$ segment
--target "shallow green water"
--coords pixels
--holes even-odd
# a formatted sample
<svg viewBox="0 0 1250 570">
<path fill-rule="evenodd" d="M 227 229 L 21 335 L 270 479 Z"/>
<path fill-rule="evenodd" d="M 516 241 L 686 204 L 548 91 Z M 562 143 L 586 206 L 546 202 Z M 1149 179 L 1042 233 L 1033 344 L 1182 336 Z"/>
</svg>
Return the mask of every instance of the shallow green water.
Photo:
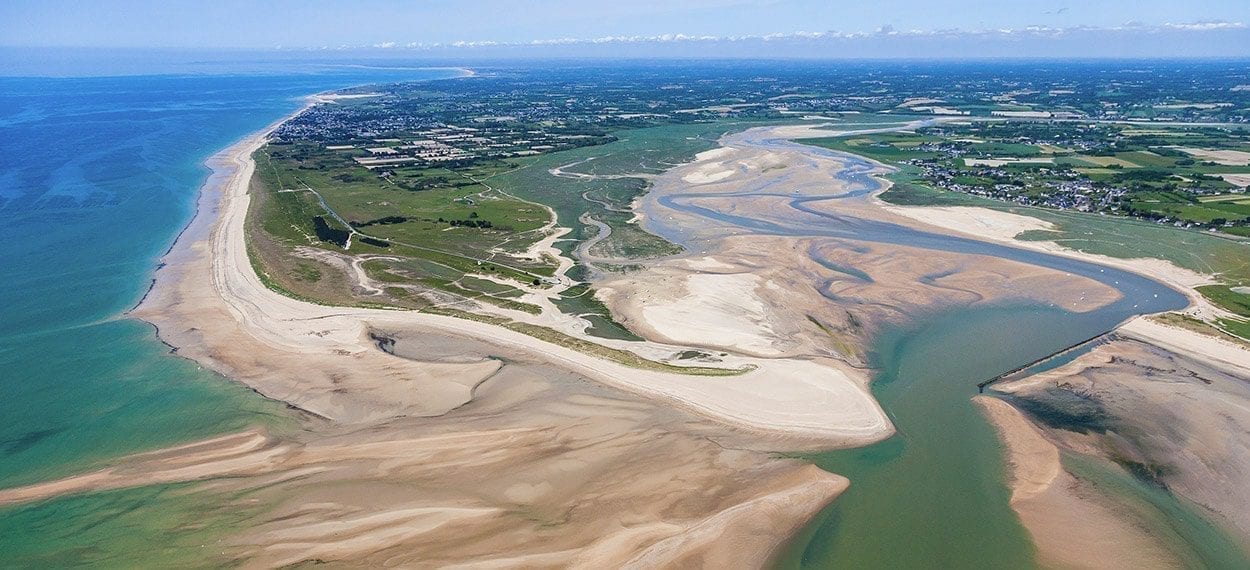
<svg viewBox="0 0 1250 570">
<path fill-rule="evenodd" d="M 7 401 L 2 405 L 4 425 L 0 432 L 0 488 L 23 485 L 97 468 L 122 455 L 260 425 L 280 428 L 293 422 L 281 405 L 261 398 L 243 386 L 231 383 L 187 360 L 169 355 L 169 348 L 156 340 L 154 327 L 136 320 L 118 319 L 59 330 L 30 333 L 0 351 L 0 363 L 19 376 L 5 386 Z M 54 355 L 46 353 L 47 346 L 62 346 L 62 351 Z M 86 375 L 100 371 L 109 375 L 100 381 Z"/>
<path fill-rule="evenodd" d="M 1250 562 L 1231 537 L 1201 515 L 1198 507 L 1184 500 L 1180 500 L 1161 487 L 1144 484 L 1122 470 L 1090 458 L 1065 453 L 1063 464 L 1068 471 L 1103 492 L 1118 499 L 1120 504 L 1144 522 L 1159 540 L 1168 546 L 1187 568 L 1224 568 L 1233 569 L 1250 567 Z"/>
<path fill-rule="evenodd" d="M 0 516 L 0 568 L 208 568 L 229 566 L 230 560 L 221 541 L 239 530 L 239 526 L 268 506 L 251 500 L 245 494 L 227 495 L 197 491 L 190 485 L 163 485 L 67 497 L 9 509 Z"/>
<path fill-rule="evenodd" d="M 876 364 L 880 372 L 873 391 L 896 425 L 899 434 L 886 441 L 866 448 L 828 452 L 807 457 L 822 468 L 848 477 L 853 484 L 791 546 L 778 565 L 783 568 L 1021 568 L 1034 567 L 1034 546 L 1009 505 L 1000 444 L 994 431 L 971 401 L 978 382 L 1085 338 L 1107 326 L 1098 315 L 1076 315 L 1052 308 L 1001 307 L 958 310 L 928 321 L 921 329 L 888 333 L 877 343 Z M 1135 499 L 1157 521 L 1181 520 L 1184 527 L 1176 546 L 1190 559 L 1208 567 L 1227 567 L 1229 540 L 1173 497 L 1127 477 L 1119 477 L 1101 487 L 1120 496 L 1148 496 L 1150 501 Z"/>
<path fill-rule="evenodd" d="M 853 486 L 822 514 L 813 534 L 800 542 L 784 567 L 899 568 L 961 567 L 1017 568 L 1030 566 L 1034 550 L 1008 503 L 1009 491 L 1002 483 L 1003 471 L 996 435 L 969 400 L 988 371 L 1004 371 L 1046 353 L 1047 349 L 1020 340 L 1023 335 L 997 334 L 1006 327 L 1026 328 L 1047 322 L 1048 311 L 1033 309 L 986 309 L 942 316 L 916 332 L 887 334 L 881 341 L 876 363 L 881 371 L 873 390 L 899 431 L 895 437 L 871 447 L 820 454 L 809 458 L 826 470 L 845 475 Z"/>
</svg>

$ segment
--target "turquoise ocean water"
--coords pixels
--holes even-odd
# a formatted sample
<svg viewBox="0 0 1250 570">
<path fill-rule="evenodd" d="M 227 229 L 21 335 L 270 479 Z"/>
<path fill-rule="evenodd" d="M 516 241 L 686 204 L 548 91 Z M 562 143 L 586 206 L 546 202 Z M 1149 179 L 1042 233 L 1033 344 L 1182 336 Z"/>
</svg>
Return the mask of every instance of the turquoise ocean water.
<svg viewBox="0 0 1250 570">
<path fill-rule="evenodd" d="M 252 63 L 253 73 L 226 75 L 204 73 L 72 78 L 0 77 L 0 312 L 0 489 L 88 470 L 123 455 L 269 422 L 278 414 L 277 406 L 169 352 L 147 324 L 122 315 L 144 295 L 160 257 L 194 213 L 198 188 L 208 174 L 204 160 L 227 145 L 297 109 L 306 94 L 361 84 L 457 76 L 457 70 L 280 64 L 279 70 Z M 114 520 L 163 491 L 159 489 L 90 499 L 71 499 L 0 511 L 0 549 L 9 564 L 30 565 L 108 562 L 110 553 L 98 549 L 75 550 L 67 544 Z M 102 510 L 89 507 L 102 501 L 113 506 Z"/>
</svg>

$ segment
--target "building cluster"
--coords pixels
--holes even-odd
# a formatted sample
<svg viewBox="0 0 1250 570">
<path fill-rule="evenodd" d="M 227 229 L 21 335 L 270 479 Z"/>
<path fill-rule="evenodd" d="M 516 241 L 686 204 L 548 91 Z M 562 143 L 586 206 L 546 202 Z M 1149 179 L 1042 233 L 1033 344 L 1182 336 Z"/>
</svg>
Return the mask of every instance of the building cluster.
<svg viewBox="0 0 1250 570">
<path fill-rule="evenodd" d="M 325 150 L 350 154 L 356 163 L 370 170 L 386 169 L 407 165 L 430 166 L 451 163 L 462 163 L 480 158 L 505 158 L 527 156 L 571 148 L 599 141 L 592 135 L 553 133 L 540 129 L 484 128 L 449 125 L 403 133 L 392 137 L 355 140 L 347 143 L 322 145 Z"/>
<path fill-rule="evenodd" d="M 1026 179 L 1018 172 L 1010 172 L 1005 169 L 988 167 L 970 169 L 951 166 L 947 163 L 923 159 L 916 159 L 907 162 L 921 169 L 925 179 L 936 188 L 1025 205 L 1039 206 L 1063 210 L 1070 209 L 1088 212 L 1117 212 L 1126 193 L 1124 189 L 1100 185 L 1074 172 L 1042 167 Z M 990 181 L 982 184 L 959 182 L 970 178 Z"/>
</svg>

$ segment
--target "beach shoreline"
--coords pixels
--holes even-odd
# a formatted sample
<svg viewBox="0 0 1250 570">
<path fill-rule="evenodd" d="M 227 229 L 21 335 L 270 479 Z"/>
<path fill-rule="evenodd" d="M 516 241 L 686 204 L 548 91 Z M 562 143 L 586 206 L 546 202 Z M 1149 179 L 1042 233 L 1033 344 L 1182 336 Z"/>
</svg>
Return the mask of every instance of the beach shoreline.
<svg viewBox="0 0 1250 570">
<path fill-rule="evenodd" d="M 504 350 L 527 354 L 607 386 L 680 413 L 694 412 L 717 438 L 747 448 L 795 450 L 856 446 L 880 440 L 893 430 L 863 381 L 847 375 L 846 371 L 820 363 L 733 356 L 723 363 L 726 367 L 755 366 L 755 370 L 727 379 L 644 371 L 609 362 L 494 325 L 451 317 L 410 312 L 315 305 L 283 296 L 265 286 L 250 262 L 245 241 L 249 184 L 255 164 L 251 157 L 279 124 L 319 101 L 315 96 L 290 116 L 244 138 L 209 159 L 211 172 L 197 199 L 197 212 L 162 259 L 148 294 L 128 315 L 151 323 L 174 352 L 300 411 L 317 431 L 331 426 L 376 425 L 401 419 L 434 418 L 477 406 L 478 387 L 501 372 L 499 361 L 449 362 L 403 359 L 380 350 L 372 336 L 378 331 L 484 339 Z M 758 517 L 773 521 L 768 531 L 741 543 L 764 541 L 743 555 L 762 563 L 847 486 L 844 479 L 794 461 L 760 455 L 740 468 L 762 461 L 766 474 L 751 486 L 765 488 L 698 525 L 705 538 L 692 540 L 691 530 L 646 550 L 648 559 L 679 559 L 686 556 L 725 556 L 726 546 L 708 540 Z M 120 484 L 103 472 L 25 492 L 41 495 L 49 489 Z M 209 480 L 234 473 L 209 466 L 186 479 Z M 265 448 L 286 449 L 281 438 L 268 441 Z"/>
<path fill-rule="evenodd" d="M 740 357 L 725 361 L 727 369 L 750 365 L 757 368 L 713 388 L 707 378 L 641 370 L 602 360 L 504 328 L 485 323 L 416 312 L 320 306 L 286 297 L 266 287 L 250 264 L 244 239 L 250 177 L 255 166 L 250 155 L 262 146 L 273 126 L 240 141 L 210 160 L 215 172 L 206 184 L 201 201 L 201 212 L 184 233 L 187 246 L 176 245 L 165 259 L 151 294 L 132 314 L 158 326 L 164 339 L 186 355 L 269 396 L 321 416 L 343 421 L 374 420 L 395 415 L 439 415 L 470 400 L 471 386 L 463 385 L 447 390 L 441 377 L 377 350 L 367 333 L 372 330 L 417 328 L 464 334 L 535 351 L 609 385 L 686 408 L 740 429 L 832 447 L 862 444 L 889 435 L 889 424 L 864 387 L 836 370 L 805 362 Z M 313 386 L 304 375 L 292 376 L 277 366 L 262 366 L 248 354 L 247 362 L 233 365 L 222 362 L 228 351 L 207 352 L 201 344 L 206 329 L 184 324 L 209 321 L 194 312 L 208 311 L 242 324 L 227 333 L 242 340 L 246 335 L 279 352 L 295 353 L 306 366 L 310 359 L 358 377 L 372 370 L 383 376 L 402 373 L 413 374 L 427 391 L 420 400 L 390 392 L 375 381 L 352 386 L 368 396 L 356 402 L 324 388 L 334 384 L 327 379 L 316 394 L 297 393 Z M 211 292 L 205 293 L 200 281 L 182 274 L 196 256 L 208 254 L 213 276 Z M 778 394 L 772 381 L 778 376 L 797 380 L 788 386 L 799 392 Z M 793 402 L 807 400 L 796 410 Z"/>
</svg>

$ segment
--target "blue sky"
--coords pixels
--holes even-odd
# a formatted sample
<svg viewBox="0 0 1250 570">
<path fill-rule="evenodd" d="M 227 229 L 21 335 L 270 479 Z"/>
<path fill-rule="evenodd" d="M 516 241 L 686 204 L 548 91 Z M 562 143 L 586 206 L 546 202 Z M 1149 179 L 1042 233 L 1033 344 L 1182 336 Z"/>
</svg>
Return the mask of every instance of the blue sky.
<svg viewBox="0 0 1250 570">
<path fill-rule="evenodd" d="M 77 0 L 5 0 L 0 7 L 0 46 L 44 46 L 331 49 L 402 49 L 435 52 L 474 51 L 492 54 L 508 48 L 549 53 L 654 51 L 662 43 L 670 50 L 713 51 L 708 45 L 739 42 L 732 51 L 747 51 L 742 41 L 768 38 L 758 45 L 781 52 L 805 50 L 814 54 L 833 46 L 854 52 L 860 43 L 899 52 L 899 56 L 934 48 L 936 42 L 958 55 L 962 43 L 969 55 L 983 51 L 990 41 L 1007 55 L 1046 55 L 1045 38 L 1065 50 L 1080 51 L 1083 44 L 1105 50 L 1105 33 L 1128 41 L 1175 43 L 1178 50 L 1199 48 L 1215 55 L 1250 55 L 1250 0 L 1026 0 L 1013 2 L 1004 0 L 621 0 L 612 2 L 561 0 L 538 1 L 510 0 L 289 0 L 245 1 L 119 0 L 92 2 Z M 1171 49 L 1166 46 L 1142 46 L 1141 53 Z"/>
</svg>

